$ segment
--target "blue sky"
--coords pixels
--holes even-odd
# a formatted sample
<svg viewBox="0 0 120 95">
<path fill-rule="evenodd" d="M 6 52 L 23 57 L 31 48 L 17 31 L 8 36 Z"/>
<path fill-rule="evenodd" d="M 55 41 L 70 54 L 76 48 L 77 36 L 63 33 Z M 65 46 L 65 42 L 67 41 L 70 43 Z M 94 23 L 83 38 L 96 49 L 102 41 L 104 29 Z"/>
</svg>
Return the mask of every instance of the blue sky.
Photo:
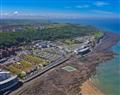
<svg viewBox="0 0 120 95">
<path fill-rule="evenodd" d="M 114 18 L 118 17 L 119 12 L 119 8 L 118 5 L 120 4 L 119 0 L 0 0 L 1 2 L 1 17 L 8 17 L 15 18 L 13 17 L 26 18 L 32 17 L 37 18 L 43 17 L 56 18 L 80 18 L 99 17 Z"/>
</svg>

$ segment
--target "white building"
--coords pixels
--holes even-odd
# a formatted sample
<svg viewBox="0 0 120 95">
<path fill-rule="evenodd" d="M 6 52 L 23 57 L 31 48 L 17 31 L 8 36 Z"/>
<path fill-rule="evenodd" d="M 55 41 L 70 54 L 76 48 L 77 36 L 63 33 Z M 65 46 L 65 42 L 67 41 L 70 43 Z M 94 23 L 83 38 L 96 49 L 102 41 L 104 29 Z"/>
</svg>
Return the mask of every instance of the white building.
<svg viewBox="0 0 120 95">
<path fill-rule="evenodd" d="M 74 53 L 78 54 L 83 55 L 89 52 L 90 52 L 90 48 L 88 47 L 84 48 L 82 48 L 74 50 Z"/>
<path fill-rule="evenodd" d="M 11 72 L 4 71 L 0 71 L 0 92 L 9 90 L 10 89 L 16 85 L 17 85 L 19 81 L 16 74 L 15 76 L 11 74 L 9 73 Z"/>
</svg>

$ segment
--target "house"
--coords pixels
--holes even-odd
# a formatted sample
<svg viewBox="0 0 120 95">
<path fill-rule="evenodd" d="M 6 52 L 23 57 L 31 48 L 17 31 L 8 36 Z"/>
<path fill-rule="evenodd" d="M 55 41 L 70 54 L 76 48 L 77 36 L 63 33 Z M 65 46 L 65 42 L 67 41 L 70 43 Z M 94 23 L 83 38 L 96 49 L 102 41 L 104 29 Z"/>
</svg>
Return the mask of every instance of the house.
<svg viewBox="0 0 120 95">
<path fill-rule="evenodd" d="M 40 43 L 36 43 L 34 47 L 41 49 L 53 47 L 52 44 L 45 42 L 38 42 Z"/>
</svg>

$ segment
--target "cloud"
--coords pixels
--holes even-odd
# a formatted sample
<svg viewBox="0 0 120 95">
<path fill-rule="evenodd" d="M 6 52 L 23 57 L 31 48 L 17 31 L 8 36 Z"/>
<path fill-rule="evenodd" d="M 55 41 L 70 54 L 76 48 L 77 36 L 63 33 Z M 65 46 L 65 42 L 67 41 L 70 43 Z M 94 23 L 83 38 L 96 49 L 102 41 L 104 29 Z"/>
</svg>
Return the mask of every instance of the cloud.
<svg viewBox="0 0 120 95">
<path fill-rule="evenodd" d="M 92 10 L 92 12 L 99 14 L 103 14 L 104 16 L 104 14 L 109 15 L 115 14 L 113 12 L 100 10 Z"/>
<path fill-rule="evenodd" d="M 68 9 L 73 8 L 88 8 L 90 6 L 88 5 L 77 5 L 72 7 L 70 6 L 69 6 L 64 7 Z"/>
<path fill-rule="evenodd" d="M 90 6 L 88 5 L 77 5 L 76 8 L 88 8 Z"/>
<path fill-rule="evenodd" d="M 88 13 L 66 13 L 68 14 L 64 13 L 45 13 L 41 15 L 41 14 L 36 15 L 32 14 L 28 14 L 18 15 L 2 15 L 1 18 L 3 18 L 6 19 L 4 18 L 11 19 L 87 19 L 91 18 L 89 19 L 94 18 L 92 19 L 99 18 L 113 18 L 117 17 L 115 14 L 111 15 L 107 15 L 112 13 L 101 11 L 93 11 L 93 15 L 92 12 Z M 106 13 L 104 14 L 98 14 L 100 13 Z"/>
<path fill-rule="evenodd" d="M 18 15 L 20 13 L 18 11 L 14 11 L 13 14 L 14 15 Z"/>
<path fill-rule="evenodd" d="M 104 2 L 98 1 L 94 3 L 96 4 L 95 5 L 99 7 L 109 5 L 111 4 Z"/>
<path fill-rule="evenodd" d="M 7 12 L 1 14 L 5 16 L 6 16 L 19 15 L 20 15 L 18 11 L 15 11 L 11 12 Z"/>
</svg>

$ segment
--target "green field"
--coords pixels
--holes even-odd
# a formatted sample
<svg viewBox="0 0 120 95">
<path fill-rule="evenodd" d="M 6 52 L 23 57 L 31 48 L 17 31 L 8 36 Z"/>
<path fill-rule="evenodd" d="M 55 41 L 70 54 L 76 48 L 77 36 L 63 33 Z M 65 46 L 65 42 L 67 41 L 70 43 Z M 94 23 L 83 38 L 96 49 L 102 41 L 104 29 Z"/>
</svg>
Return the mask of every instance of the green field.
<svg viewBox="0 0 120 95">
<path fill-rule="evenodd" d="M 47 65 L 49 62 L 41 58 L 35 56 L 29 55 L 28 55 L 24 57 L 25 60 L 33 64 L 40 65 L 38 64 Z"/>
</svg>

